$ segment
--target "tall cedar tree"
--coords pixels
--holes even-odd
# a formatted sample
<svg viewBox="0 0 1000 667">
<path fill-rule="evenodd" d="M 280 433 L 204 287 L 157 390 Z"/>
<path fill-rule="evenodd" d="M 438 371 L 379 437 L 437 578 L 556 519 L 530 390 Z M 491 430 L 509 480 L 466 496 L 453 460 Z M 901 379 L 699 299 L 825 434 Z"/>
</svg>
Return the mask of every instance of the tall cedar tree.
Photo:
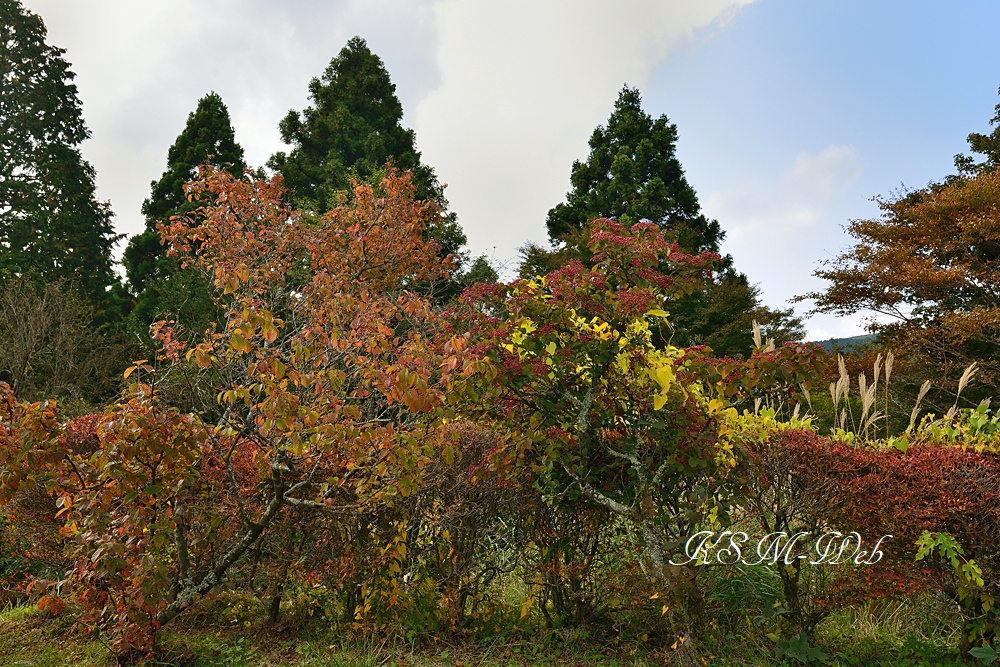
<svg viewBox="0 0 1000 667">
<path fill-rule="evenodd" d="M 396 89 L 381 59 L 370 51 L 364 39 L 354 36 L 331 62 L 321 77 L 312 79 L 308 87 L 313 105 L 300 112 L 291 110 L 279 125 L 283 141 L 294 146 L 290 152 L 277 152 L 268 162 L 269 167 L 280 172 L 298 207 L 320 213 L 331 210 L 337 203 L 338 194 L 348 190 L 352 176 L 362 181 L 376 182 L 384 175 L 386 163 L 391 161 L 394 167 L 411 172 L 418 199 L 435 199 L 443 210 L 448 206 L 441 187 L 432 168 L 420 162 L 420 154 L 415 148 L 415 133 L 401 126 L 403 108 L 395 93 Z M 442 245 L 442 254 L 458 253 L 467 239 L 452 214 L 446 214 L 428 234 Z"/>
<path fill-rule="evenodd" d="M 598 125 L 590 139 L 590 156 L 586 162 L 574 161 L 571 174 L 572 191 L 567 194 L 567 200 L 549 211 L 547 221 L 550 241 L 572 243 L 585 224 L 601 216 L 628 224 L 648 220 L 675 233 L 681 246 L 691 252 L 717 252 L 724 235 L 717 221 L 711 221 L 702 216 L 696 193 L 688 183 L 675 153 L 677 129 L 664 114 L 654 120 L 642 110 L 639 90 L 623 87 L 606 128 Z"/>
<path fill-rule="evenodd" d="M 664 114 L 655 120 L 642 110 L 639 90 L 626 87 L 622 89 L 606 127 L 598 126 L 590 138 L 590 155 L 586 162 L 574 161 L 571 174 L 572 189 L 566 199 L 548 212 L 547 227 L 553 250 L 530 244 L 522 249 L 521 277 L 544 274 L 576 259 L 588 264 L 591 258 L 585 225 L 596 218 L 611 218 L 628 225 L 648 220 L 672 232 L 682 249 L 689 253 L 718 252 L 724 234 L 718 222 L 703 216 L 696 193 L 686 179 L 676 153 L 677 129 Z M 751 329 L 754 319 L 762 325 L 766 335 L 780 342 L 802 338 L 801 321 L 793 316 L 791 309 L 774 311 L 759 304 L 759 290 L 731 267 L 732 258 L 726 255 L 712 285 L 671 304 L 671 320 L 674 326 L 673 344 L 678 345 L 708 344 L 718 355 L 749 354 L 752 347 Z"/>
<path fill-rule="evenodd" d="M 168 315 L 188 328 L 200 331 L 217 318 L 216 310 L 208 294 L 209 286 L 192 271 L 182 269 L 174 258 L 167 257 L 156 227 L 157 223 L 168 222 L 171 216 L 187 214 L 202 203 L 186 198 L 184 185 L 197 176 L 197 166 L 211 164 L 227 170 L 239 179 L 246 168 L 243 148 L 237 143 L 227 107 L 217 93 L 211 92 L 199 100 L 196 110 L 189 114 L 185 127 L 168 151 L 167 168 L 159 180 L 151 182 L 151 196 L 143 202 L 142 211 L 146 218 L 146 230 L 130 240 L 122 258 L 130 287 L 137 299 L 131 318 L 137 333 L 144 335 L 150 323 Z"/>
<path fill-rule="evenodd" d="M 66 50 L 45 44 L 46 30 L 42 19 L 24 8 L 17 0 L 0 0 L 0 201 L 0 278 L 30 274 L 43 282 L 71 281 L 98 313 L 98 321 L 115 320 L 119 293 L 111 288 L 119 283 L 112 268 L 112 248 L 121 237 L 114 233 L 110 205 L 96 199 L 94 169 L 82 156 L 78 146 L 89 137 L 70 66 L 62 57 Z"/>
</svg>

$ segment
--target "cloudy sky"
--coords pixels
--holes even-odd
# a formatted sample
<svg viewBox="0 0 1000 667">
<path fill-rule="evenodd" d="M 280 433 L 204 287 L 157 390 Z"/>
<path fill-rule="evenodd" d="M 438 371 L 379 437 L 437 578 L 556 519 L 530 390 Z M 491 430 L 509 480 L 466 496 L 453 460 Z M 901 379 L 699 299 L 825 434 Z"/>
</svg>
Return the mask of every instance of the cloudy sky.
<svg viewBox="0 0 1000 667">
<path fill-rule="evenodd" d="M 83 150 L 98 172 L 99 195 L 112 203 L 119 232 L 132 235 L 142 228 L 141 203 L 165 167 L 166 152 L 201 96 L 214 89 L 226 100 L 249 163 L 259 165 L 282 146 L 276 124 L 289 109 L 307 106 L 307 85 L 353 35 L 361 35 L 386 64 L 426 162 L 434 166 L 469 237 L 471 250 L 513 267 L 517 248 L 529 240 L 545 241 L 545 212 L 564 198 L 573 159 L 586 159 L 589 134 L 607 118 L 623 83 L 640 88 L 649 114 L 666 114 L 679 128 L 678 154 L 707 214 L 719 220 L 728 234 L 724 249 L 759 288 L 767 305 L 785 307 L 790 297 L 823 286 L 811 274 L 820 260 L 832 257 L 848 242 L 841 228 L 848 220 L 878 214 L 871 197 L 925 184 L 953 172 L 952 160 L 971 131 L 987 131 L 1000 83 L 1000 3 L 990 0 L 947 3 L 915 0 L 286 0 L 23 0 L 48 24 L 49 42 L 67 49 L 93 136 Z M 813 338 L 858 334 L 861 320 L 819 316 L 808 321 Z"/>
</svg>

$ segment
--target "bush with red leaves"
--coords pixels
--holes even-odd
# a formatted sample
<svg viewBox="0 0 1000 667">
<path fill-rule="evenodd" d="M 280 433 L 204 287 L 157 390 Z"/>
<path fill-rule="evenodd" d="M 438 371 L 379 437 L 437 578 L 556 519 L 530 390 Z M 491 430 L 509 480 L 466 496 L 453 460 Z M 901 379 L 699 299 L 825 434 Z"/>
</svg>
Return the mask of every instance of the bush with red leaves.
<svg viewBox="0 0 1000 667">
<path fill-rule="evenodd" d="M 1000 592 L 1000 456 L 941 445 L 920 445 L 903 452 L 896 449 L 876 449 L 837 442 L 808 433 L 782 433 L 774 441 L 775 454 L 784 460 L 805 491 L 822 500 L 822 516 L 831 528 L 845 532 L 856 531 L 865 536 L 893 535 L 892 539 L 882 544 L 883 558 L 877 565 L 850 571 L 850 576 L 831 589 L 829 603 L 838 604 L 865 597 L 892 595 L 936 588 L 961 605 L 967 621 L 980 625 L 980 636 L 990 638 L 997 626 L 987 613 Z M 984 584 L 963 599 L 953 565 L 946 560 L 933 558 L 918 563 L 916 542 L 924 532 L 950 534 L 964 550 L 964 559 L 973 560 L 982 569 Z"/>
</svg>

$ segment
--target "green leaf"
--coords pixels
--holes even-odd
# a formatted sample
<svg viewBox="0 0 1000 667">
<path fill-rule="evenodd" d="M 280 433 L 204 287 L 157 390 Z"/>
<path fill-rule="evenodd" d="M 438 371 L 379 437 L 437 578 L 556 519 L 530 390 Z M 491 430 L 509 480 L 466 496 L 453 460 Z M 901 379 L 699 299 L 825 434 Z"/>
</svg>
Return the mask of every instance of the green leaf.
<svg viewBox="0 0 1000 667">
<path fill-rule="evenodd" d="M 982 663 L 987 665 L 995 662 L 1000 655 L 988 644 L 984 644 L 983 646 L 973 648 L 968 652 L 974 657 L 978 658 Z"/>
</svg>

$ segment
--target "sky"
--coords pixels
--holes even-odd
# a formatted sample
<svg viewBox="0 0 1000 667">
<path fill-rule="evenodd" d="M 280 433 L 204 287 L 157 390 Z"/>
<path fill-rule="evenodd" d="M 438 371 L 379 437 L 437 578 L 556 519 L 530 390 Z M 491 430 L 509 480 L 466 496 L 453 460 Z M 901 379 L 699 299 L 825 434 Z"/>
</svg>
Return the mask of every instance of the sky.
<svg viewBox="0 0 1000 667">
<path fill-rule="evenodd" d="M 353 35 L 361 35 L 386 64 L 425 162 L 434 167 L 466 232 L 472 255 L 485 254 L 509 273 L 516 265 L 517 248 L 529 241 L 545 242 L 546 211 L 564 199 L 573 161 L 587 159 L 589 134 L 607 119 L 622 85 L 637 87 L 651 116 L 665 115 L 679 127 L 678 155 L 707 215 L 718 220 L 727 234 L 723 249 L 760 289 L 763 302 L 774 308 L 788 308 L 790 298 L 825 286 L 812 272 L 851 243 L 842 228 L 851 220 L 879 215 L 875 197 L 921 187 L 954 172 L 953 156 L 964 150 L 969 132 L 988 132 L 1000 82 L 1000 3 L 989 0 L 943 3 L 924 0 L 644 0 L 340 0 L 23 0 L 48 26 L 50 43 L 66 49 L 92 135 L 82 150 L 97 171 L 98 195 L 111 202 L 118 231 L 129 236 L 142 230 L 141 204 L 166 166 L 166 154 L 200 97 L 214 89 L 226 102 L 249 165 L 261 165 L 283 145 L 276 125 L 289 110 L 308 106 L 307 87 Z M 861 334 L 864 318 L 817 315 L 807 319 L 810 340 Z M 805 316 L 809 304 L 798 303 L 795 310 Z"/>
</svg>

